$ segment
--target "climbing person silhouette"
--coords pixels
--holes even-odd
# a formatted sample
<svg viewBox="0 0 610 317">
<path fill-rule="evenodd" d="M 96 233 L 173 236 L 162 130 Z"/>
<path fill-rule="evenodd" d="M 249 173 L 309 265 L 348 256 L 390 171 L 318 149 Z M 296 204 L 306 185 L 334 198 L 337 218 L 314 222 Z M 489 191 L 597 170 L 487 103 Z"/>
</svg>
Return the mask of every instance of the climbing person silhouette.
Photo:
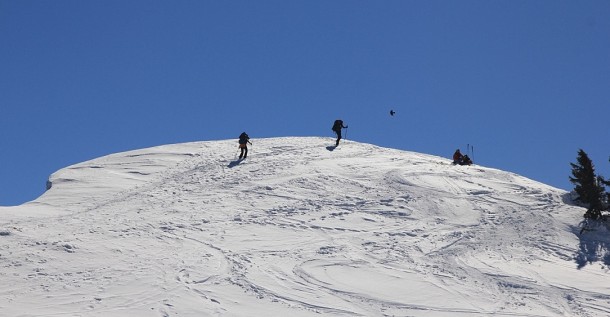
<svg viewBox="0 0 610 317">
<path fill-rule="evenodd" d="M 342 129 L 345 128 L 346 128 L 347 130 L 348 126 L 343 126 L 343 121 L 339 119 L 336 119 L 334 123 L 332 129 L 336 134 L 337 136 L 336 144 L 335 146 L 336 148 L 339 144 L 340 139 L 341 141 L 342 135 Z"/>
<path fill-rule="evenodd" d="M 253 144 L 248 140 L 250 139 L 246 132 L 242 132 L 240 136 L 239 137 L 239 147 L 241 151 L 239 157 L 239 159 L 242 159 L 243 156 L 244 160 L 247 156 L 248 152 L 247 144 Z"/>
</svg>

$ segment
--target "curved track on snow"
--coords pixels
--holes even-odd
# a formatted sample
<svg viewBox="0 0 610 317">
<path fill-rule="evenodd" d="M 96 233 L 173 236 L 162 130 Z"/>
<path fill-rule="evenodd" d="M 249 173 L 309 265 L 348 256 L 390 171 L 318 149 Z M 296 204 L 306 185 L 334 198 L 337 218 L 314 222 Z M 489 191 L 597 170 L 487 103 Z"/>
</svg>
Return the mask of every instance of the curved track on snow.
<svg viewBox="0 0 610 317">
<path fill-rule="evenodd" d="M 50 177 L 51 189 L 36 201 L 17 207 L 1 208 L 0 230 L 11 233 L 0 237 L 0 279 L 6 287 L 0 290 L 0 313 L 9 316 L 315 316 L 598 316 L 610 314 L 610 278 L 598 267 L 577 270 L 574 258 L 578 252 L 578 238 L 573 231 L 583 210 L 563 203 L 564 192 L 514 174 L 479 166 L 453 166 L 448 159 L 347 141 L 332 151 L 326 148 L 333 141 L 326 138 L 275 138 L 255 140 L 248 159 L 234 163 L 235 141 L 215 141 L 170 145 L 111 155 L 62 169 Z"/>
</svg>

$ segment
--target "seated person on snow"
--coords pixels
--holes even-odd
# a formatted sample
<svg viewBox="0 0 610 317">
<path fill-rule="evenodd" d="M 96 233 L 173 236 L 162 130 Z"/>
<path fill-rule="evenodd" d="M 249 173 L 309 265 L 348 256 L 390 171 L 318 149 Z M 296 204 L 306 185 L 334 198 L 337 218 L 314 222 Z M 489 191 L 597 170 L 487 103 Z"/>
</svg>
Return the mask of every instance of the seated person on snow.
<svg viewBox="0 0 610 317">
<path fill-rule="evenodd" d="M 454 153 L 453 156 L 453 163 L 454 165 L 459 164 L 461 164 L 463 157 L 463 156 L 458 148 Z"/>
</svg>

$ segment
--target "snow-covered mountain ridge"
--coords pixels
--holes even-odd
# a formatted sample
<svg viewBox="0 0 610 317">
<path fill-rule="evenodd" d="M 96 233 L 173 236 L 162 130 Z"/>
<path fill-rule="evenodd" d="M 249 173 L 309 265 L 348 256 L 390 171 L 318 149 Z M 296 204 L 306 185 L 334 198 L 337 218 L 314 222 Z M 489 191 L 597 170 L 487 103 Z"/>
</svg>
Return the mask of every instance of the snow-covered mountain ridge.
<svg viewBox="0 0 610 317">
<path fill-rule="evenodd" d="M 605 316 L 610 314 L 610 277 L 598 264 L 578 269 L 575 260 L 581 250 L 577 227 L 584 209 L 564 203 L 566 192 L 511 173 L 479 166 L 453 166 L 449 159 L 347 141 L 332 151 L 330 138 L 286 138 L 254 139 L 248 158 L 240 163 L 233 162 L 237 153 L 236 140 L 174 144 L 110 155 L 62 169 L 49 178 L 49 190 L 35 201 L 16 207 L 0 207 L 0 280 L 5 287 L 0 290 L 0 316 L 497 316 Z"/>
</svg>

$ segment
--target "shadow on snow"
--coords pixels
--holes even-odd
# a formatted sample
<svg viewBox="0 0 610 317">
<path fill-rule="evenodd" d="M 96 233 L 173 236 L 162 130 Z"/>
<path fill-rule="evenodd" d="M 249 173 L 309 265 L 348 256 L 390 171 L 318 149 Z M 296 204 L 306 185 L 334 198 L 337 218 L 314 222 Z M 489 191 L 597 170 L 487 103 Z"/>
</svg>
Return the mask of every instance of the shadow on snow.
<svg viewBox="0 0 610 317">
<path fill-rule="evenodd" d="M 242 159 L 238 159 L 238 160 L 231 161 L 228 165 L 229 168 L 232 168 L 238 165 L 243 161 Z"/>
<path fill-rule="evenodd" d="M 592 220 L 586 219 L 577 227 L 573 227 L 574 232 L 579 235 L 580 242 L 579 245 L 579 250 L 575 256 L 575 260 L 579 269 L 598 261 L 602 261 L 606 265 L 610 266 L 610 225 L 607 221 L 601 220 Z"/>
</svg>

